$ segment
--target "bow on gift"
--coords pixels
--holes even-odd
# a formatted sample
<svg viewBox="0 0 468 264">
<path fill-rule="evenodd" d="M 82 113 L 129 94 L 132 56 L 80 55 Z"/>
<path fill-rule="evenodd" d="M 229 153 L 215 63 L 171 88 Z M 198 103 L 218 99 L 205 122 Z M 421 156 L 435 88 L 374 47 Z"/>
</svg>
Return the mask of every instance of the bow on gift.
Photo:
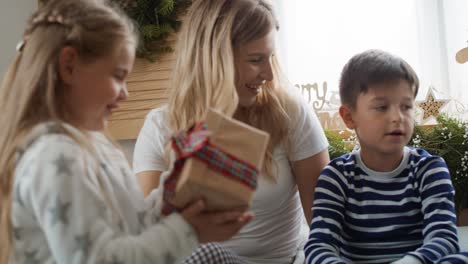
<svg viewBox="0 0 468 264">
<path fill-rule="evenodd" d="M 257 188 L 257 179 L 258 171 L 256 167 L 245 161 L 243 161 L 211 144 L 209 140 L 210 131 L 207 130 L 207 126 L 205 122 L 201 122 L 188 131 L 182 131 L 176 134 L 172 138 L 172 146 L 176 154 L 176 159 L 173 170 L 164 182 L 164 191 L 163 198 L 165 202 L 162 211 L 165 216 L 177 210 L 169 201 L 174 195 L 178 178 L 186 160 L 189 158 L 195 158 L 203 162 L 211 169 L 219 172 L 227 177 L 237 181 L 254 190 Z"/>
</svg>

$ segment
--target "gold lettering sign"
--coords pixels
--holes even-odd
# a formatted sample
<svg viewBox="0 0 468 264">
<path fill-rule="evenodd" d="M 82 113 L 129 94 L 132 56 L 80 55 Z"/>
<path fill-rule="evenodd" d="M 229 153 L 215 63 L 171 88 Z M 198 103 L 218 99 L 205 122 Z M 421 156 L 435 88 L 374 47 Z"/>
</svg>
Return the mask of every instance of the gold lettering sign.
<svg viewBox="0 0 468 264">
<path fill-rule="evenodd" d="M 321 86 L 316 82 L 312 84 L 311 83 L 301 84 L 296 84 L 295 87 L 299 89 L 300 93 L 304 96 L 305 100 L 310 104 L 312 108 L 316 113 L 321 124 L 324 129 L 341 130 L 345 130 L 346 127 L 341 118 L 338 112 L 338 110 L 340 103 L 339 96 L 337 91 L 332 91 L 329 97 L 327 83 L 328 82 L 324 81 Z"/>
</svg>

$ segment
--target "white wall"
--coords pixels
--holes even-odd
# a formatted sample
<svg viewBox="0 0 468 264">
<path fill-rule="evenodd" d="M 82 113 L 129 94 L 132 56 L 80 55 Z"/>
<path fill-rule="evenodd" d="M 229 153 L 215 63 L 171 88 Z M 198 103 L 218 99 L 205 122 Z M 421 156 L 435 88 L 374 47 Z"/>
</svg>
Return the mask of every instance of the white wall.
<svg viewBox="0 0 468 264">
<path fill-rule="evenodd" d="M 430 87 L 434 87 L 436 99 L 450 99 L 450 103 L 441 110 L 468 120 L 468 62 L 462 65 L 455 62 L 455 53 L 462 48 L 468 46 L 468 0 L 357 0 L 353 1 L 341 0 L 315 1 L 301 0 L 282 1 L 278 8 L 281 27 L 280 50 L 288 77 L 295 84 L 317 83 L 321 84 L 324 80 L 328 83 L 326 99 L 336 107 L 334 99 L 338 89 L 338 82 L 341 70 L 345 62 L 353 55 L 366 49 L 377 48 L 391 52 L 405 59 L 414 68 L 420 79 L 420 89 L 417 100 L 424 101 Z M 434 124 L 437 120 L 431 119 L 427 124 Z M 456 108 L 456 105 L 466 107 L 463 109 Z M 335 110 L 331 106 L 328 110 Z"/>
<path fill-rule="evenodd" d="M 466 91 L 468 88 L 468 63 L 460 64 L 456 62 L 455 57 L 457 52 L 461 49 L 468 46 L 468 0 L 451 0 L 449 1 L 443 1 L 444 27 L 446 38 L 446 43 L 447 63 L 448 69 L 450 94 L 452 98 L 455 98 L 467 108 L 468 108 L 468 94 Z M 468 120 L 468 109 L 464 109 L 464 114 L 465 120 Z"/>
<path fill-rule="evenodd" d="M 417 48 L 413 51 L 418 60 L 418 64 L 414 66 L 420 80 L 420 89 L 418 96 L 418 100 L 425 100 L 427 93 L 429 87 L 434 87 L 436 91 L 435 95 L 437 99 L 448 98 L 449 88 L 447 61 L 447 55 L 445 51 L 445 33 L 443 23 L 444 16 L 441 12 L 441 2 L 438 0 L 416 0 L 416 18 L 417 30 L 415 34 L 417 37 Z"/>
<path fill-rule="evenodd" d="M 37 0 L 0 0 L 0 76 L 3 76 L 16 51 L 15 48 L 22 35 L 28 18 L 37 7 Z"/>
<path fill-rule="evenodd" d="M 404 58 L 414 68 L 421 80 L 421 90 L 417 100 L 424 99 L 429 86 L 447 89 L 448 76 L 446 68 L 446 56 L 440 52 L 442 44 L 439 5 L 440 0 L 388 0 L 384 1 L 364 0 L 354 1 L 338 0 L 320 1 L 297 0 L 293 1 L 284 1 L 280 14 L 282 35 L 284 39 L 281 41 L 284 65 L 289 78 L 295 84 L 317 83 L 328 82 L 328 88 L 327 99 L 337 93 L 340 73 L 345 63 L 354 55 L 367 49 L 383 49 Z"/>
</svg>

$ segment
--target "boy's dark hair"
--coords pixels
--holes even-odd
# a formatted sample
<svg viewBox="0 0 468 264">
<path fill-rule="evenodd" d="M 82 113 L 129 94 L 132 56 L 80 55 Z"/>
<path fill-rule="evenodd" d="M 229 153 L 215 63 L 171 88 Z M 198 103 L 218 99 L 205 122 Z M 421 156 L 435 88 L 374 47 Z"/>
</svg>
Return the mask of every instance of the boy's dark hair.
<svg viewBox="0 0 468 264">
<path fill-rule="evenodd" d="M 414 91 L 415 98 L 417 96 L 419 85 L 419 80 L 415 72 L 409 64 L 402 59 L 387 52 L 379 50 L 367 50 L 352 57 L 343 68 L 339 84 L 339 88 L 341 103 L 355 108 L 357 99 L 360 93 L 367 93 L 369 85 L 385 83 L 391 81 L 396 81 L 400 79 L 406 80 L 410 85 Z"/>
</svg>

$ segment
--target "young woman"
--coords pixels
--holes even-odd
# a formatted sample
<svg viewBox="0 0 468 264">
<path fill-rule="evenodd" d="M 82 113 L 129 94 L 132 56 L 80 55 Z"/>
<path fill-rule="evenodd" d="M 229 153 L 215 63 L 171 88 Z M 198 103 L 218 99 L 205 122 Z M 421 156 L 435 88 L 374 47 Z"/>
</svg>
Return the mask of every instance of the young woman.
<svg viewBox="0 0 468 264">
<path fill-rule="evenodd" d="M 270 4 L 263 0 L 195 0 L 186 17 L 179 36 L 176 65 L 174 70 L 172 91 L 168 105 L 149 112 L 136 144 L 134 158 L 134 168 L 146 196 L 158 186 L 160 174 L 168 169 L 165 159 L 165 147 L 172 132 L 186 129 L 203 118 L 208 108 L 212 107 L 243 122 L 268 132 L 271 136 L 258 188 L 254 196 L 251 210 L 256 217 L 232 239 L 216 246 L 232 258 L 253 263 L 291 263 L 297 256 L 302 256 L 302 248 L 307 238 L 308 228 L 304 216 L 310 222 L 315 183 L 321 170 L 329 160 L 327 148 L 328 144 L 318 120 L 310 107 L 291 93 L 291 87 L 281 73 L 275 54 L 275 36 L 279 27 Z M 203 263 L 203 256 L 214 245 L 206 245 L 191 258 L 190 263 Z"/>
</svg>

